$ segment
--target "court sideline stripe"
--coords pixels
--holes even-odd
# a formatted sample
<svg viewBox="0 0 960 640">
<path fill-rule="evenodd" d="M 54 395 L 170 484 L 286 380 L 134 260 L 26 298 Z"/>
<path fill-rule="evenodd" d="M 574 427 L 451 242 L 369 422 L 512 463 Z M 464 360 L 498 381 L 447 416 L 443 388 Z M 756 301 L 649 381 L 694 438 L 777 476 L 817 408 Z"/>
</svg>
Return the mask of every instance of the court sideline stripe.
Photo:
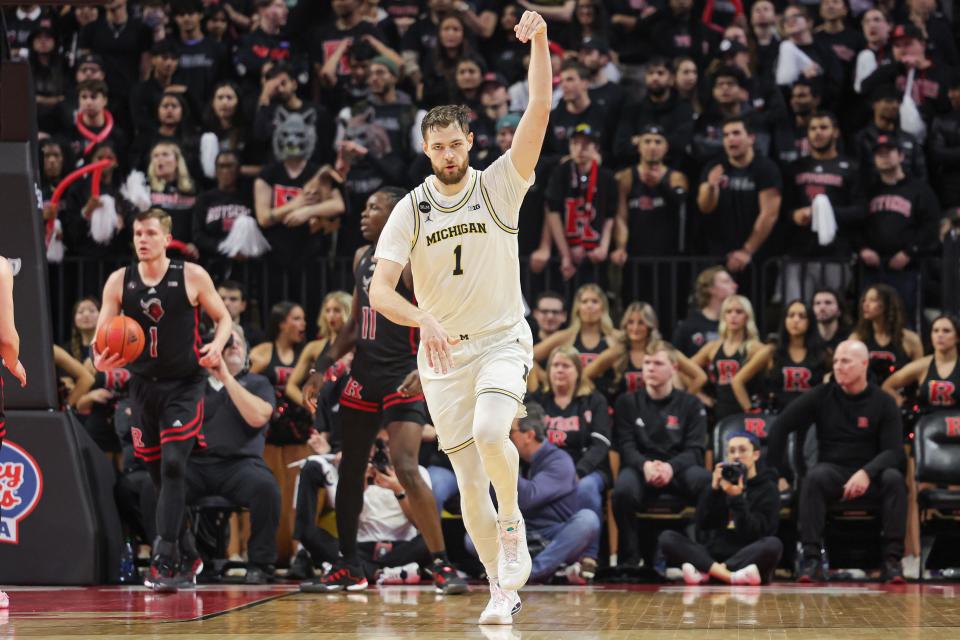
<svg viewBox="0 0 960 640">
<path fill-rule="evenodd" d="M 183 620 L 170 620 L 160 621 L 160 624 L 171 624 L 206 621 L 230 613 L 252 608 L 259 605 L 286 597 L 292 595 L 302 593 L 298 590 L 292 590 L 292 591 L 269 596 L 262 599 L 251 602 L 232 608 L 221 611 L 214 612 L 197 617 Z M 157 620 L 144 620 L 139 622 L 158 624 Z"/>
</svg>

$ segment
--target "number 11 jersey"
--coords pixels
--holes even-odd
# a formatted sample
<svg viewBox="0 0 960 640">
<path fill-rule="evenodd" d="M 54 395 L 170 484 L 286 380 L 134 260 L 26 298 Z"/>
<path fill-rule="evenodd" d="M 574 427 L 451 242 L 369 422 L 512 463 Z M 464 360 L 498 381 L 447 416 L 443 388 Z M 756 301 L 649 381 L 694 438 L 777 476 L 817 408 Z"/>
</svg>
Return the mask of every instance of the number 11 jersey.
<svg viewBox="0 0 960 640">
<path fill-rule="evenodd" d="M 525 181 L 514 167 L 509 150 L 482 172 L 468 167 L 466 186 L 453 196 L 444 196 L 438 191 L 436 177 L 431 175 L 396 205 L 377 243 L 376 256 L 404 265 L 410 260 L 419 307 L 434 316 L 452 337 L 473 337 L 511 328 L 523 319 L 524 309 L 520 285 L 517 235 L 519 211 L 524 195 L 534 181 L 534 175 Z"/>
</svg>

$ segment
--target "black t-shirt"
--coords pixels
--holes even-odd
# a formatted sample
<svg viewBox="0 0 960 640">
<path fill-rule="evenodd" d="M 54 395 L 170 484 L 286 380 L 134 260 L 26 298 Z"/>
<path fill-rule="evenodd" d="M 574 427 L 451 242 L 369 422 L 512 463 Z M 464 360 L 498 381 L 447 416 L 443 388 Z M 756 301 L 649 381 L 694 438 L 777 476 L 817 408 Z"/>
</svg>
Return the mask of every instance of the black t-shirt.
<svg viewBox="0 0 960 640">
<path fill-rule="evenodd" d="M 571 159 L 561 164 L 551 173 L 545 195 L 548 210 L 560 214 L 567 242 L 571 246 L 582 246 L 587 252 L 595 248 L 600 244 L 604 223 L 615 215 L 617 203 L 617 185 L 613 172 L 604 167 L 598 166 L 582 173 Z"/>
<path fill-rule="evenodd" d="M 267 257 L 276 264 L 287 266 L 301 263 L 307 256 L 310 237 L 308 226 L 288 227 L 282 223 L 278 223 L 264 229 L 264 234 L 272 248 Z M 279 162 L 266 166 L 258 176 L 272 188 L 271 208 L 279 208 L 299 195 L 305 185 L 321 169 L 318 165 L 308 162 L 297 177 L 290 177 L 283 163 Z"/>
<path fill-rule="evenodd" d="M 259 86 L 260 72 L 264 64 L 268 61 L 286 61 L 293 65 L 297 80 L 302 85 L 309 81 L 309 67 L 306 61 L 295 49 L 290 37 L 283 33 L 271 35 L 259 28 L 245 36 L 237 48 L 234 59 L 237 75 L 245 79 L 249 83 Z"/>
<path fill-rule="evenodd" d="M 262 458 L 267 430 L 267 425 L 258 428 L 250 426 L 242 416 L 225 388 L 216 389 L 208 382 L 204 399 L 204 419 L 203 428 L 207 446 L 203 455 L 192 456 L 191 460 L 198 464 L 213 463 L 224 458 Z M 267 379 L 260 374 L 246 373 L 238 376 L 237 381 L 243 388 L 257 397 L 275 406 L 275 398 L 274 391 Z"/>
<path fill-rule="evenodd" d="M 802 158 L 791 165 L 786 172 L 784 205 L 781 211 L 781 217 L 789 220 L 790 235 L 789 250 L 791 255 L 806 257 L 823 256 L 847 257 L 851 251 L 852 235 L 855 231 L 855 224 L 863 219 L 866 210 L 860 183 L 861 170 L 857 162 L 842 156 L 827 160 L 818 160 L 811 157 Z M 821 194 L 827 196 L 833 209 L 838 225 L 837 235 L 831 245 L 821 246 L 811 225 L 800 227 L 792 222 L 793 210 L 810 206 L 814 198 Z"/>
<path fill-rule="evenodd" d="M 781 190 L 781 174 L 775 163 L 765 157 L 755 156 L 752 162 L 745 167 L 734 167 L 725 156 L 721 159 L 710 163 L 703 169 L 700 182 L 705 182 L 711 170 L 718 164 L 722 164 L 724 169 L 724 177 L 720 185 L 719 201 L 713 212 L 705 216 L 703 223 L 705 233 L 708 255 L 725 255 L 729 252 L 740 249 L 752 233 L 756 220 L 760 213 L 759 194 L 763 191 L 771 188 Z"/>
<path fill-rule="evenodd" d="M 687 319 L 681 321 L 674 332 L 673 342 L 686 356 L 691 357 L 697 353 L 706 343 L 719 338 L 719 320 L 711 320 L 705 317 L 699 309 L 691 313 Z"/>
<path fill-rule="evenodd" d="M 847 69 L 852 67 L 858 52 L 866 46 L 865 39 L 860 31 L 849 28 L 845 28 L 837 33 L 829 33 L 825 31 L 819 31 L 814 34 L 814 40 L 819 42 L 827 48 L 842 64 Z"/>
<path fill-rule="evenodd" d="M 197 198 L 193 211 L 193 241 L 200 251 L 202 259 L 208 260 L 222 256 L 217 246 L 227 237 L 237 218 L 254 215 L 252 201 L 247 191 L 224 192 L 218 189 L 213 189 L 203 193 Z"/>
<path fill-rule="evenodd" d="M 588 124 L 599 141 L 599 145 L 602 151 L 606 152 L 611 146 L 609 142 L 615 132 L 616 122 L 610 120 L 606 109 L 600 103 L 592 102 L 583 113 L 576 114 L 569 111 L 566 102 L 562 101 L 552 110 L 549 120 L 547 139 L 544 146 L 549 149 L 552 153 L 563 156 L 569 154 L 569 140 L 577 126 L 581 124 Z"/>
<path fill-rule="evenodd" d="M 576 395 L 567 406 L 562 408 L 557 404 L 552 393 L 537 393 L 531 398 L 544 408 L 547 441 L 564 450 L 573 458 L 579 477 L 606 466 L 607 452 L 611 444 L 611 426 L 607 402 L 601 394 L 595 391 L 587 395 Z"/>
<path fill-rule="evenodd" d="M 362 36 L 370 35 L 383 42 L 384 36 L 376 26 L 366 20 L 362 20 L 351 28 L 342 30 L 336 26 L 335 22 L 328 22 L 320 25 L 313 33 L 310 40 L 311 44 L 309 55 L 311 63 L 323 65 L 336 50 L 344 39 L 352 38 L 354 43 L 362 42 Z M 351 75 L 346 52 L 337 65 L 337 74 L 340 79 Z"/>
<path fill-rule="evenodd" d="M 151 49 L 153 42 L 152 30 L 139 20 L 131 18 L 120 28 L 107 22 L 104 16 L 82 28 L 80 35 L 80 48 L 91 50 L 102 57 L 104 70 L 109 89 L 112 108 L 118 108 L 117 97 L 129 95 L 130 89 L 140 78 L 140 64 L 142 55 Z"/>
<path fill-rule="evenodd" d="M 228 53 L 223 45 L 207 37 L 194 41 L 186 41 L 174 40 L 172 44 L 179 58 L 178 68 L 173 78 L 174 84 L 184 84 L 188 87 L 187 96 L 193 105 L 206 105 L 212 94 L 214 86 L 227 72 Z M 195 116 L 200 117 L 203 112 L 196 112 Z"/>
<path fill-rule="evenodd" d="M 162 191 L 151 190 L 151 206 L 165 211 L 171 216 L 173 225 L 172 234 L 175 239 L 185 243 L 193 242 L 193 210 L 196 199 L 196 195 L 192 193 L 184 193 L 180 191 L 175 183 L 166 183 Z"/>
<path fill-rule="evenodd" d="M 631 185 L 627 197 L 627 222 L 629 230 L 627 251 L 630 256 L 676 256 L 679 252 L 681 217 L 681 208 L 684 203 L 685 190 L 670 187 L 670 178 L 674 171 L 667 169 L 660 180 L 655 186 L 650 186 L 641 180 L 638 167 L 630 167 Z"/>
</svg>

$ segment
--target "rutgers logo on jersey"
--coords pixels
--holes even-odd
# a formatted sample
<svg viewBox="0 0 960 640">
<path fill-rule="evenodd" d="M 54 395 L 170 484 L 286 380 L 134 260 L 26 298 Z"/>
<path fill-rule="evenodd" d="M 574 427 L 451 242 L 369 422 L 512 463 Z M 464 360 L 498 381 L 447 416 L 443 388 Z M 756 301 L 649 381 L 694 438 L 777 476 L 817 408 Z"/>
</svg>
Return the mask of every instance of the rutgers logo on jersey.
<svg viewBox="0 0 960 640">
<path fill-rule="evenodd" d="M 723 385 L 727 385 L 731 384 L 732 380 L 739 371 L 740 363 L 736 360 L 717 360 L 715 366 L 717 379 L 715 384 Z"/>
<path fill-rule="evenodd" d="M 887 351 L 870 351 L 869 356 L 871 360 L 880 360 L 893 362 L 896 361 L 896 356 L 894 353 Z"/>
<path fill-rule="evenodd" d="M 290 187 L 279 185 L 274 185 L 273 192 L 273 208 L 278 208 L 288 203 L 299 195 L 303 190 L 299 187 Z"/>
<path fill-rule="evenodd" d="M 680 423 L 678 416 L 672 415 L 667 415 L 665 424 L 667 429 L 679 429 Z"/>
<path fill-rule="evenodd" d="M 642 372 L 625 372 L 624 377 L 627 392 L 635 392 L 643 383 L 643 376 Z"/>
<path fill-rule="evenodd" d="M 591 204 L 584 202 L 584 198 L 565 198 L 565 234 L 569 244 L 574 245 L 581 245 L 585 249 L 590 250 L 596 247 L 600 239 L 600 234 L 593 228 L 592 224 L 596 216 L 596 212 Z"/>
<path fill-rule="evenodd" d="M 103 387 L 117 391 L 125 389 L 130 379 L 130 372 L 124 368 L 116 368 L 105 372 L 105 383 Z"/>
<path fill-rule="evenodd" d="M 362 392 L 363 386 L 354 379 L 352 377 L 347 383 L 342 394 L 347 397 L 362 400 Z"/>
<path fill-rule="evenodd" d="M 567 433 L 563 431 L 548 429 L 547 432 L 547 440 L 556 447 L 565 448 L 567 437 Z"/>
<path fill-rule="evenodd" d="M 946 433 L 947 437 L 956 438 L 960 438 L 960 417 L 954 417 L 945 417 Z"/>
<path fill-rule="evenodd" d="M 158 323 L 165 313 L 160 298 L 151 298 L 145 301 L 141 299 L 140 305 L 144 312 L 154 323 Z"/>
<path fill-rule="evenodd" d="M 761 439 L 766 439 L 767 435 L 766 428 L 766 421 L 761 418 L 746 418 L 744 421 L 744 430 L 749 433 L 751 433 Z"/>
<path fill-rule="evenodd" d="M 600 355 L 595 353 L 581 353 L 580 356 L 581 362 L 583 367 L 585 367 L 592 363 Z"/>
<path fill-rule="evenodd" d="M 864 416 L 860 416 L 857 420 L 857 427 L 860 429 L 868 429 L 870 425 L 869 422 L 869 418 Z"/>
<path fill-rule="evenodd" d="M 783 390 L 789 392 L 794 392 L 807 391 L 811 389 L 810 381 L 812 377 L 812 373 L 807 367 L 791 367 L 787 366 L 782 368 L 783 380 Z"/>
<path fill-rule="evenodd" d="M 277 382 L 277 387 L 285 387 L 286 383 L 293 371 L 293 367 L 281 366 L 276 366 L 274 369 L 275 375 Z"/>
<path fill-rule="evenodd" d="M 953 406 L 956 402 L 955 392 L 956 388 L 953 382 L 949 381 L 944 381 L 937 380 L 929 382 L 929 404 L 939 406 Z"/>
</svg>

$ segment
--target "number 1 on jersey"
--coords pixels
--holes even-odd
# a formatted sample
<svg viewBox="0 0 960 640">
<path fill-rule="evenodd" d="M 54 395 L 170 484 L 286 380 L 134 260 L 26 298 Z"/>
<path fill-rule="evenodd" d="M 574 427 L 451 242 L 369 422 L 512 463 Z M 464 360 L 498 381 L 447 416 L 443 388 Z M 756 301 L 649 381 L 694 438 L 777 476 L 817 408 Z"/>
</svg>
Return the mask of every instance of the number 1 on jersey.
<svg viewBox="0 0 960 640">
<path fill-rule="evenodd" d="M 461 267 L 462 249 L 462 245 L 457 245 L 454 250 L 455 258 L 455 267 L 451 275 L 461 275 L 464 273 Z"/>
<path fill-rule="evenodd" d="M 151 358 L 158 358 L 158 328 L 155 326 L 151 326 L 149 329 L 150 340 L 149 351 Z"/>
</svg>

